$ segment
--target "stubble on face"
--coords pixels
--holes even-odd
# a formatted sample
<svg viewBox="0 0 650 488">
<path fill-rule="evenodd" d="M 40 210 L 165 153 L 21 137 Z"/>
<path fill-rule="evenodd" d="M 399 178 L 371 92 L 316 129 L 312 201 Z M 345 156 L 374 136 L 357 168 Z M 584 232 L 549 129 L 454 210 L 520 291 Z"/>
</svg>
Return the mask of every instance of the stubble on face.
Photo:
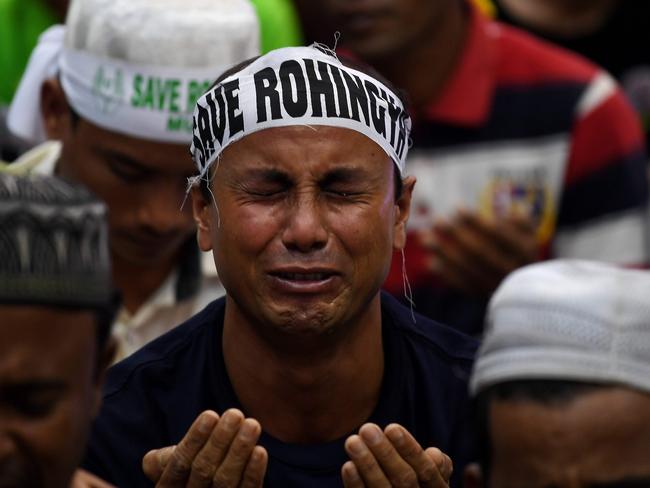
<svg viewBox="0 0 650 488">
<path fill-rule="evenodd" d="M 329 127 L 288 127 L 261 131 L 251 135 L 226 149 L 212 182 L 218 210 L 210 204 L 211 233 L 207 248 L 214 248 L 215 262 L 228 293 L 228 306 L 246 320 L 291 335 L 331 334 L 344 324 L 363 315 L 377 294 L 388 270 L 393 244 L 394 203 L 392 162 L 374 142 L 354 131 Z"/>
</svg>

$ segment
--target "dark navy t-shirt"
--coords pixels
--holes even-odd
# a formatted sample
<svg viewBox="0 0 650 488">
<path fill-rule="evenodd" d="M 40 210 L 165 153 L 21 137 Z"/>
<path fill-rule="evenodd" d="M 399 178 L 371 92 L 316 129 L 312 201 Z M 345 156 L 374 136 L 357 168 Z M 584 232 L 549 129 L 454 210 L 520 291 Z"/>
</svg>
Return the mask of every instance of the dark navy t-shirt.
<svg viewBox="0 0 650 488">
<path fill-rule="evenodd" d="M 220 413 L 232 407 L 241 408 L 227 374 L 222 353 L 222 340 L 225 300 L 220 298 L 183 324 L 110 369 L 105 387 L 104 403 L 94 426 L 84 467 L 104 479 L 120 487 L 152 486 L 141 471 L 141 459 L 149 450 L 179 443 L 200 412 L 210 409 Z M 456 476 L 462 472 L 462 466 L 473 458 L 467 391 L 467 383 L 476 347 L 475 341 L 450 328 L 417 315 L 414 323 L 409 309 L 384 293 L 381 298 L 383 343 L 385 351 L 385 371 L 380 396 L 374 412 L 368 420 L 383 427 L 393 422 L 401 424 L 425 447 L 438 447 L 453 458 Z M 348 460 L 343 447 L 347 436 L 336 441 L 315 445 L 298 445 L 286 444 L 263 433 L 259 443 L 268 450 L 269 461 L 265 482 L 266 487 L 341 487 L 340 468 Z"/>
</svg>

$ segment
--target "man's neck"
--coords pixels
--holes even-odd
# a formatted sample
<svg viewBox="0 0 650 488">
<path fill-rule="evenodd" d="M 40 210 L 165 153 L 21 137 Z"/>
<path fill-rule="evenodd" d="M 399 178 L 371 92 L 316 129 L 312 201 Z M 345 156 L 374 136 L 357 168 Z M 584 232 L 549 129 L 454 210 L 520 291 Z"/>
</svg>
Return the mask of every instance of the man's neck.
<svg viewBox="0 0 650 488">
<path fill-rule="evenodd" d="M 158 263 L 153 266 L 140 266 L 122 258 L 113 252 L 111 257 L 112 261 L 113 277 L 115 284 L 122 294 L 122 299 L 123 305 L 129 313 L 133 314 L 137 312 L 140 308 L 160 287 L 173 271 L 177 262 L 177 257 L 175 256 L 163 263 Z"/>
<path fill-rule="evenodd" d="M 381 73 L 397 87 L 404 90 L 408 93 L 410 104 L 415 112 L 425 107 L 437 98 L 457 64 L 462 51 L 467 31 L 468 19 L 462 2 L 451 2 L 450 6 L 445 12 L 435 29 L 431 29 L 427 38 L 421 39 L 408 48 L 402 50 L 398 56 L 387 56 L 383 59 L 367 60 Z"/>
<path fill-rule="evenodd" d="M 368 311 L 358 320 L 341 328 L 346 332 L 334 340 L 330 336 L 296 340 L 280 349 L 261 337 L 255 327 L 238 314 L 229 313 L 229 303 L 232 313 L 232 302 L 227 300 L 223 342 L 224 361 L 234 390 L 246 414 L 257 419 L 267 433 L 284 442 L 305 444 L 326 442 L 338 439 L 358 428 L 373 412 L 378 400 L 383 377 L 384 358 L 382 340 L 380 300 L 378 295 L 371 303 Z"/>
<path fill-rule="evenodd" d="M 535 30 L 555 37 L 572 38 L 590 34 L 597 30 L 606 22 L 618 2 L 615 0 L 499 0 L 502 7 L 511 17 Z"/>
</svg>

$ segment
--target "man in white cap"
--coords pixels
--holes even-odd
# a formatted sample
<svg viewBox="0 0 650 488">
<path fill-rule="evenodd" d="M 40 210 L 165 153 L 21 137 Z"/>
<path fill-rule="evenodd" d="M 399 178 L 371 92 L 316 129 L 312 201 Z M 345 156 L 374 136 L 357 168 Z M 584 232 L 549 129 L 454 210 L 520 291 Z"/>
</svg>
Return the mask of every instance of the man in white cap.
<svg viewBox="0 0 650 488">
<path fill-rule="evenodd" d="M 511 275 L 495 294 L 490 305 L 487 334 L 477 359 L 471 383 L 472 392 L 477 398 L 482 466 L 470 466 L 466 473 L 466 488 L 543 488 L 638 488 L 650 486 L 650 308 L 648 304 L 650 273 L 646 271 L 619 269 L 609 265 L 580 261 L 552 261 L 545 264 L 529 266 Z"/>
<path fill-rule="evenodd" d="M 200 99 L 195 112 L 192 153 L 200 173 L 192 194 L 200 248 L 211 252 L 227 293 L 194 317 L 114 367 L 109 374 L 103 407 L 94 429 L 84 467 L 118 485 L 149 486 L 141 468 L 142 458 L 147 475 L 161 486 L 350 487 L 372 486 L 447 487 L 451 474 L 451 459 L 459 469 L 473 456 L 467 433 L 467 381 L 475 346 L 473 339 L 417 315 L 380 291 L 394 251 L 403 248 L 414 178 L 404 175 L 411 122 L 397 93 L 387 84 L 316 46 L 280 49 L 230 70 Z"/>
<path fill-rule="evenodd" d="M 57 174 L 82 182 L 109 205 L 110 240 L 114 278 L 125 303 L 117 318 L 115 332 L 119 340 L 119 359 L 186 319 L 224 291 L 210 261 L 202 266 L 189 204 L 182 208 L 188 178 L 192 173 L 192 162 L 186 150 L 191 138 L 191 114 L 197 99 L 226 67 L 258 53 L 259 24 L 253 8 L 247 0 L 169 0 L 153 2 L 146 0 L 72 0 L 65 27 L 59 26 L 44 34 L 13 104 L 8 125 L 18 134 L 31 139 L 52 139 L 4 170 L 13 173 Z"/>
<path fill-rule="evenodd" d="M 38 176 L 28 178 L 0 175 L 0 315 L 0 486 L 7 488 L 68 488 L 71 478 L 82 457 L 93 417 L 97 414 L 101 400 L 101 387 L 105 372 L 115 350 L 110 331 L 117 304 L 111 278 L 107 238 L 106 207 L 87 191 L 57 178 Z M 86 486 L 79 481 L 89 476 L 79 475 L 74 486 Z M 90 484 L 96 488 L 105 485 L 95 480 Z"/>
</svg>

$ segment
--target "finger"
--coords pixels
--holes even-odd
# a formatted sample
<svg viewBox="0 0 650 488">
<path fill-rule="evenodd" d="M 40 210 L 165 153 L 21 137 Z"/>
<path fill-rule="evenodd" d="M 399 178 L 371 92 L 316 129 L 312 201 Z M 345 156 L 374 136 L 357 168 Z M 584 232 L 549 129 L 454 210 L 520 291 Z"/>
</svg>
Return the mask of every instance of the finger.
<svg viewBox="0 0 650 488">
<path fill-rule="evenodd" d="M 259 488 L 263 486 L 264 478 L 266 472 L 268 461 L 268 453 L 264 448 L 258 445 L 254 447 L 248 463 L 245 469 L 240 488 Z"/>
<path fill-rule="evenodd" d="M 149 451 L 143 458 L 142 467 L 144 473 L 149 479 L 155 483 L 159 480 L 173 453 L 175 446 L 170 446 L 163 448 Z"/>
<path fill-rule="evenodd" d="M 437 274 L 449 285 L 463 291 L 474 294 L 483 294 L 491 292 L 494 286 L 495 281 L 491 274 L 485 270 L 485 268 L 468 256 L 463 248 L 454 240 L 447 239 L 439 242 L 435 252 L 434 266 L 433 270 Z"/>
<path fill-rule="evenodd" d="M 115 488 L 114 486 L 108 483 L 97 477 L 89 472 L 82 469 L 76 469 L 73 479 L 70 485 L 70 488 Z"/>
<path fill-rule="evenodd" d="M 194 459 L 209 438 L 212 431 L 219 419 L 218 415 L 212 411 L 206 411 L 199 416 L 192 425 L 185 436 L 173 451 L 172 455 L 160 478 L 158 486 L 162 488 L 167 487 L 175 487 L 185 482 L 189 477 Z"/>
<path fill-rule="evenodd" d="M 453 472 L 453 463 L 450 457 L 437 448 L 431 447 L 425 450 L 425 454 L 431 459 L 432 459 L 438 468 L 444 480 L 449 481 Z"/>
<path fill-rule="evenodd" d="M 520 260 L 508 249 L 504 248 L 490 232 L 485 232 L 485 226 L 477 225 L 476 220 L 461 221 L 448 230 L 453 243 L 448 244 L 463 256 L 462 260 L 470 267 L 477 270 L 483 280 L 491 287 L 499 283 L 504 276 L 514 269 L 520 266 Z"/>
<path fill-rule="evenodd" d="M 249 462 L 254 448 L 258 440 L 261 433 L 261 426 L 255 419 L 248 419 L 244 420 L 227 453 L 225 458 L 215 473 L 213 479 L 213 486 L 217 488 L 238 486 L 243 476 L 245 468 Z"/>
<path fill-rule="evenodd" d="M 416 474 L 421 487 L 432 488 L 446 488 L 448 485 L 434 461 L 425 452 L 420 445 L 407 430 L 397 424 L 390 424 L 384 431 L 386 435 L 391 441 L 397 451 L 408 464 L 412 467 Z"/>
<path fill-rule="evenodd" d="M 361 477 L 355 465 L 352 461 L 347 461 L 343 466 L 341 472 L 344 488 L 364 488 L 365 486 Z"/>
<path fill-rule="evenodd" d="M 230 409 L 224 413 L 201 450 L 193 459 L 191 473 L 187 484 L 187 488 L 195 488 L 208 487 L 212 485 L 214 475 L 225 457 L 244 419 L 243 413 L 236 409 Z"/>
<path fill-rule="evenodd" d="M 535 233 L 537 225 L 535 220 L 528 215 L 523 214 L 519 213 L 515 213 L 510 215 L 506 220 L 523 232 L 528 233 Z"/>
<path fill-rule="evenodd" d="M 421 229 L 416 232 L 415 236 L 420 246 L 428 250 L 432 250 L 435 246 L 436 242 L 436 238 L 433 229 Z"/>
<path fill-rule="evenodd" d="M 484 218 L 475 213 L 464 211 L 459 211 L 458 215 L 460 221 L 484 235 L 486 239 L 494 243 L 506 253 L 513 256 L 518 261 L 520 265 L 530 263 L 531 255 L 534 260 L 538 246 L 534 223 L 530 218 L 523 216 L 515 216 L 502 219 L 494 220 Z"/>
<path fill-rule="evenodd" d="M 453 238 L 455 228 L 458 224 L 443 218 L 438 218 L 431 229 L 420 231 L 417 236 L 420 245 L 430 253 L 424 263 L 428 271 L 439 277 L 450 287 L 472 294 L 479 292 L 483 294 L 483 290 L 486 286 L 481 276 L 477 276 L 476 266 L 472 266 L 467 260 L 462 251 L 458 246 Z"/>
<path fill-rule="evenodd" d="M 418 483 L 417 475 L 411 467 L 399 454 L 393 446 L 391 442 L 377 425 L 373 424 L 365 424 L 360 429 L 359 434 L 372 453 L 386 477 L 394 487 L 402 488 L 417 487 Z"/>
<path fill-rule="evenodd" d="M 358 434 L 348 437 L 345 443 L 345 448 L 366 486 L 371 486 L 374 488 L 389 488 L 390 484 L 372 453 Z"/>
</svg>

